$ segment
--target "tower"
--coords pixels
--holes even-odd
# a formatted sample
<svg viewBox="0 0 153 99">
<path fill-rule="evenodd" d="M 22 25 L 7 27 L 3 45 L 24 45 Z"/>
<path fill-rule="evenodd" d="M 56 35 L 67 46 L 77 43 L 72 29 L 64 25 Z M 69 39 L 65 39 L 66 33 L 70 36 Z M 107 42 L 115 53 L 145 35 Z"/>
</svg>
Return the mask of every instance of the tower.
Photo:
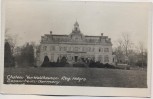
<svg viewBox="0 0 153 99">
<path fill-rule="evenodd" d="M 74 31 L 80 31 L 78 22 L 76 21 L 74 25 Z"/>
</svg>

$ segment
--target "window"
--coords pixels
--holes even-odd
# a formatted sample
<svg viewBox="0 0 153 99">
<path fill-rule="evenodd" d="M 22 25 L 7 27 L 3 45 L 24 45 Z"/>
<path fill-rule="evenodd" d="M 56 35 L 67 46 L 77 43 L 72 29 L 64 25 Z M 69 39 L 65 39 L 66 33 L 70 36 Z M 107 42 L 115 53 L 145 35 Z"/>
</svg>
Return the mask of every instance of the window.
<svg viewBox="0 0 153 99">
<path fill-rule="evenodd" d="M 107 54 L 104 59 L 105 60 L 103 61 L 108 63 L 109 62 L 109 58 Z"/>
<path fill-rule="evenodd" d="M 76 47 L 75 46 L 74 51 L 78 51 L 78 47 Z"/>
<path fill-rule="evenodd" d="M 99 48 L 99 52 L 103 52 L 103 48 Z"/>
<path fill-rule="evenodd" d="M 53 62 L 54 60 L 54 54 L 51 54 L 51 56 L 50 61 Z"/>
<path fill-rule="evenodd" d="M 99 55 L 98 60 L 100 62 L 102 62 L 102 55 Z"/>
<path fill-rule="evenodd" d="M 72 60 L 71 55 L 72 54 L 68 54 L 68 56 L 67 54 L 68 60 Z"/>
<path fill-rule="evenodd" d="M 53 51 L 55 51 L 55 46 L 51 46 L 50 50 Z"/>
<path fill-rule="evenodd" d="M 94 53 L 95 48 L 93 48 L 92 50 Z"/>
<path fill-rule="evenodd" d="M 59 47 L 59 51 L 62 51 L 62 47 L 60 45 Z"/>
<path fill-rule="evenodd" d="M 44 59 L 47 55 L 48 58 L 47 53 L 45 53 L 44 52 Z"/>
<path fill-rule="evenodd" d="M 82 51 L 85 52 L 85 47 L 82 47 Z"/>
<path fill-rule="evenodd" d="M 88 51 L 90 52 L 91 51 L 91 47 L 88 47 Z"/>
<path fill-rule="evenodd" d="M 95 56 L 93 55 L 91 55 L 91 60 L 95 60 Z"/>
<path fill-rule="evenodd" d="M 71 51 L 71 47 L 69 47 L 68 51 Z"/>
<path fill-rule="evenodd" d="M 109 48 L 105 48 L 104 51 L 105 52 L 109 52 Z"/>
<path fill-rule="evenodd" d="M 88 51 L 88 47 L 85 47 L 85 51 Z"/>
<path fill-rule="evenodd" d="M 43 51 L 46 51 L 47 50 L 47 46 L 44 46 L 43 49 Z"/>
<path fill-rule="evenodd" d="M 66 46 L 62 48 L 64 49 L 62 50 L 67 51 L 67 47 Z"/>
<path fill-rule="evenodd" d="M 61 55 L 60 53 L 60 60 L 63 56 L 62 53 Z"/>
<path fill-rule="evenodd" d="M 64 47 L 59 47 L 59 51 L 67 51 L 67 47 L 66 46 Z"/>
<path fill-rule="evenodd" d="M 44 53 L 44 57 L 47 56 L 47 53 Z"/>
</svg>

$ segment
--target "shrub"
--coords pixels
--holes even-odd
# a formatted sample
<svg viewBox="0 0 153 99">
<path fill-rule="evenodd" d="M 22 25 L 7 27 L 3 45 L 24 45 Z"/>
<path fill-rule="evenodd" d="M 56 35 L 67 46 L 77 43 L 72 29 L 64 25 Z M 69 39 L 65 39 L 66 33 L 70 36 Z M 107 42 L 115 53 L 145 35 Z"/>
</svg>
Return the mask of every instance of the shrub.
<svg viewBox="0 0 153 99">
<path fill-rule="evenodd" d="M 47 55 L 46 57 L 45 55 L 44 60 L 41 66 L 44 67 L 49 67 L 50 65 L 49 59 Z"/>
<path fill-rule="evenodd" d="M 79 63 L 75 63 L 74 62 L 73 67 L 88 67 L 88 65 L 86 63 L 82 62 L 77 62 Z"/>
<path fill-rule="evenodd" d="M 110 64 L 106 63 L 105 66 L 105 68 L 118 69 L 116 67 Z"/>
</svg>

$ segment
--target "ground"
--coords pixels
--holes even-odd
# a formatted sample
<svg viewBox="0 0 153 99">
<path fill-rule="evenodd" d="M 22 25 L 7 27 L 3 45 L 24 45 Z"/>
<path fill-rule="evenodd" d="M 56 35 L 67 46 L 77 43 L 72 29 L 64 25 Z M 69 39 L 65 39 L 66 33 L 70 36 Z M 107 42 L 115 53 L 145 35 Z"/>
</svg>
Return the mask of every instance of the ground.
<svg viewBox="0 0 153 99">
<path fill-rule="evenodd" d="M 5 68 L 5 72 L 4 83 L 7 84 L 30 84 L 49 85 L 56 85 L 75 86 L 85 86 L 104 87 L 118 87 L 137 88 L 146 88 L 147 86 L 147 71 L 145 70 L 129 70 L 115 69 L 97 68 L 86 68 L 72 67 L 68 67 L 46 68 L 39 67 L 39 68 L 30 67 L 32 68 Z M 20 80 L 20 77 L 16 77 L 19 76 L 24 77 L 23 80 L 27 79 L 26 76 L 34 77 L 35 76 L 37 78 L 30 78 L 31 81 L 21 82 L 17 82 L 14 80 Z M 53 77 L 49 79 L 51 80 L 42 79 L 37 77 Z M 12 79 L 12 81 L 8 81 L 8 79 Z M 57 83 L 53 81 L 58 81 L 58 83 Z M 39 81 L 39 82 L 36 81 L 40 80 Z"/>
</svg>

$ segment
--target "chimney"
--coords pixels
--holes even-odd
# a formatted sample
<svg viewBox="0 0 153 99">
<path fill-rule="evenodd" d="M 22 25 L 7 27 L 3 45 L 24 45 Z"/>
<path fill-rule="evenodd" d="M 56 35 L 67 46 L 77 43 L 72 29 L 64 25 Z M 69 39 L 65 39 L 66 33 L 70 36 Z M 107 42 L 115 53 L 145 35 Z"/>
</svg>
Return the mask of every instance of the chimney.
<svg viewBox="0 0 153 99">
<path fill-rule="evenodd" d="M 103 33 L 101 33 L 101 36 L 103 36 Z"/>
<path fill-rule="evenodd" d="M 50 35 L 52 35 L 52 31 L 50 31 Z"/>
</svg>

